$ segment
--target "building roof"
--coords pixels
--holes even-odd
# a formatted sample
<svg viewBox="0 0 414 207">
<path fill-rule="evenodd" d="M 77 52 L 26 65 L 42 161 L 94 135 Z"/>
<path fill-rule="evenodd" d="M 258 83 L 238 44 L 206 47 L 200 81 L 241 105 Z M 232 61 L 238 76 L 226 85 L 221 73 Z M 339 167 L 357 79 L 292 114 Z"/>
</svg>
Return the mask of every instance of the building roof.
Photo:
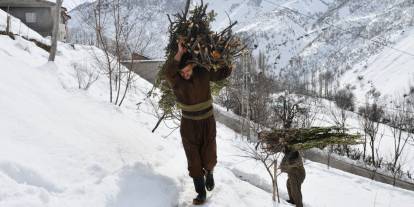
<svg viewBox="0 0 414 207">
<path fill-rule="evenodd" d="M 0 7 L 55 7 L 56 5 L 56 1 L 54 0 L 0 0 Z M 71 15 L 70 17 L 67 13 L 67 8 L 63 7 L 62 8 L 62 15 L 67 19 L 71 19 Z"/>
<path fill-rule="evenodd" d="M 56 5 L 56 3 L 48 0 L 0 0 L 0 6 L 21 7 L 40 7 L 44 6 L 47 7 L 51 7 Z"/>
<path fill-rule="evenodd" d="M 0 0 L 0 6 L 5 7 L 9 7 L 7 6 L 14 7 L 52 7 L 56 6 L 56 1 L 54 0 Z M 68 9 L 62 6 L 62 8 L 66 13 Z"/>
</svg>

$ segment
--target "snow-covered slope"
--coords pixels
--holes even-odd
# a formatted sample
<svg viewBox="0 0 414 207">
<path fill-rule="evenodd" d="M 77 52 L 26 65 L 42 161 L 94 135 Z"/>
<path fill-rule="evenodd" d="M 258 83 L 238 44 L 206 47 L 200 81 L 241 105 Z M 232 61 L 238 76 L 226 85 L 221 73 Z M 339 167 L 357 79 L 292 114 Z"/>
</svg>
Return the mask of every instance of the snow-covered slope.
<svg viewBox="0 0 414 207">
<path fill-rule="evenodd" d="M 343 85 L 349 84 L 356 87 L 354 91 L 360 102 L 364 102 L 365 93 L 373 88 L 375 88 L 386 96 L 391 100 L 396 96 L 400 97 L 409 92 L 410 86 L 414 86 L 414 55 L 412 55 L 397 51 L 398 50 L 406 51 L 414 54 L 412 48 L 414 48 L 414 29 L 402 33 L 400 38 L 393 47 L 396 49 L 387 48 L 379 54 L 371 57 L 365 62 L 356 66 L 351 70 L 346 72 L 341 79 Z"/>
<path fill-rule="evenodd" d="M 104 75 L 87 91 L 79 90 L 73 63 L 87 63 L 98 72 L 98 67 L 94 67 L 94 54 L 98 54 L 100 50 L 88 46 L 60 44 L 56 63 L 47 63 L 48 54 L 30 42 L 18 37 L 15 41 L 6 36 L 0 36 L 0 61 L 2 65 L 0 72 L 0 198 L 0 206 L 10 207 L 15 206 L 46 207 L 71 206 L 120 207 L 143 206 L 148 207 L 189 206 L 194 193 L 192 182 L 187 173 L 185 157 L 178 130 L 173 132 L 167 126 L 161 126 L 154 135 L 151 130 L 156 121 L 151 103 L 146 97 L 146 93 L 152 86 L 145 80 L 138 78 L 135 86 L 121 109 L 107 102 L 107 81 Z M 382 207 L 389 206 L 410 207 L 414 201 L 414 193 L 348 174 L 307 161 L 305 165 L 307 177 L 303 186 L 304 202 L 306 206 L 373 206 Z M 217 207 L 232 206 L 261 207 L 272 206 L 269 179 L 260 164 L 240 157 L 241 153 L 239 147 L 247 144 L 236 138 L 237 134 L 222 125 L 218 124 L 218 152 L 219 162 L 215 172 L 217 186 L 213 193 L 208 195 L 209 201 L 205 206 Z M 284 185 L 287 176 L 283 175 L 279 179 L 282 202 L 276 206 L 290 206 L 284 201 L 288 196 Z"/>
<path fill-rule="evenodd" d="M 294 1 L 282 0 L 246 0 L 242 1 L 224 0 L 228 4 L 224 4 L 220 1 L 216 1 L 210 0 L 209 2 L 213 10 L 217 11 L 219 21 L 213 24 L 214 28 L 219 29 L 228 25 L 227 17 L 226 12 L 233 21 L 239 22 L 235 29 L 236 32 L 248 37 L 252 44 L 257 45 L 255 52 L 264 52 L 267 57 L 267 61 L 271 68 L 276 71 L 287 65 L 291 59 L 301 52 L 313 39 L 315 30 L 316 29 L 309 27 L 317 22 L 319 16 L 327 11 L 334 0 L 323 1 L 317 0 L 298 0 Z M 295 12 L 299 12 L 306 15 L 314 17 L 314 19 L 299 15 Z M 309 37 L 298 40 L 298 38 L 309 33 Z"/>
</svg>

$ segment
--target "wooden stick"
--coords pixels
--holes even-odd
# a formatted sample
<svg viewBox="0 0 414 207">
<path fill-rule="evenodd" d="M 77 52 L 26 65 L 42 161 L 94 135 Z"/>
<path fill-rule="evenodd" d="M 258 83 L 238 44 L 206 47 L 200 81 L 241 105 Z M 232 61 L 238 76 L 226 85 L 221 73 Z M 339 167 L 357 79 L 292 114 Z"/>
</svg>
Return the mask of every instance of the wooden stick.
<svg viewBox="0 0 414 207">
<path fill-rule="evenodd" d="M 191 1 L 192 0 L 187 0 L 184 12 L 184 14 L 183 18 L 186 19 L 187 19 L 187 16 L 189 8 Z"/>
<path fill-rule="evenodd" d="M 6 24 L 6 33 L 9 34 L 10 33 L 11 19 L 10 15 L 7 15 Z"/>
<path fill-rule="evenodd" d="M 155 131 L 159 126 L 162 120 L 165 118 L 166 114 L 164 113 L 162 117 L 160 118 L 152 131 L 153 134 Z"/>
</svg>

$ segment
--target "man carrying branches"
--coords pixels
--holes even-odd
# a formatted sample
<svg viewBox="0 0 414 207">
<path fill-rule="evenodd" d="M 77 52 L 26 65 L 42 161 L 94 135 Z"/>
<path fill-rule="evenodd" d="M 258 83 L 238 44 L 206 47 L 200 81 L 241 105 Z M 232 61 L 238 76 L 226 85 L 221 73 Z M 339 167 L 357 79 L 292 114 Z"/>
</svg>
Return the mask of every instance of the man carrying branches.
<svg viewBox="0 0 414 207">
<path fill-rule="evenodd" d="M 294 204 L 298 207 L 303 207 L 302 199 L 301 186 L 304 181 L 306 174 L 305 169 L 303 165 L 303 160 L 298 151 L 289 149 L 286 145 L 284 152 L 284 156 L 280 165 L 281 172 L 288 173 L 288 179 L 286 184 L 289 197 L 288 203 Z"/>
<path fill-rule="evenodd" d="M 180 131 L 185 152 L 187 158 L 189 175 L 193 178 L 195 189 L 198 194 L 192 204 L 199 205 L 206 201 L 206 189 L 210 191 L 214 188 L 213 170 L 217 162 L 216 143 L 216 125 L 213 113 L 213 104 L 212 93 L 225 85 L 221 81 L 229 77 L 232 71 L 234 58 L 238 57 L 245 50 L 240 39 L 233 34 L 231 28 L 238 22 L 232 23 L 228 27 L 220 32 L 211 31 L 210 24 L 214 20 L 216 15 L 213 11 L 207 12 L 207 6 L 202 3 L 189 11 L 190 0 L 188 0 L 185 9 L 182 13 L 175 14 L 173 19 L 169 16 L 170 25 L 169 29 L 170 40 L 166 50 L 167 60 L 158 74 L 156 85 L 162 94 L 158 104 L 164 113 L 160 120 L 164 118 L 180 118 L 176 116 L 176 109 L 181 110 L 181 116 Z"/>
<path fill-rule="evenodd" d="M 318 148 L 322 149 L 330 145 L 337 145 L 341 144 L 354 145 L 360 144 L 362 140 L 360 134 L 350 134 L 345 131 L 348 131 L 337 127 L 312 127 L 308 128 L 290 128 L 266 130 L 259 133 L 258 136 L 259 141 L 257 146 L 261 146 L 261 150 L 263 150 L 268 154 L 276 154 L 283 152 L 284 156 L 279 167 L 281 171 L 288 174 L 287 187 L 289 198 L 288 202 L 294 204 L 298 207 L 302 207 L 303 205 L 302 199 L 301 186 L 304 181 L 306 174 L 303 164 L 303 161 L 299 151 L 302 151 L 314 148 Z"/>
<path fill-rule="evenodd" d="M 232 70 L 230 66 L 215 71 L 211 70 L 209 71 L 193 63 L 186 63 L 189 59 L 189 55 L 186 48 L 184 47 L 183 40 L 179 40 L 178 45 L 178 50 L 174 57 L 168 59 L 165 65 L 165 76 L 176 97 L 178 107 L 182 110 L 182 114 L 180 130 L 182 141 L 187 159 L 189 174 L 193 179 L 195 189 L 198 194 L 193 201 L 193 205 L 200 205 L 204 203 L 206 199 L 206 187 L 210 192 L 214 187 L 213 170 L 217 162 L 216 143 L 216 125 L 213 113 L 212 97 L 210 87 L 210 81 L 220 81 L 230 76 Z"/>
</svg>

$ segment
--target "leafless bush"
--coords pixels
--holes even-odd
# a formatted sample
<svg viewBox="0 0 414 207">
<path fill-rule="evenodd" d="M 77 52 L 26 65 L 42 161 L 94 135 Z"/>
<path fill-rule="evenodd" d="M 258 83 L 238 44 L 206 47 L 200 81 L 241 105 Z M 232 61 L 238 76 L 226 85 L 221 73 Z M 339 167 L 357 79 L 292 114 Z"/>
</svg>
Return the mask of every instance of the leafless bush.
<svg viewBox="0 0 414 207">
<path fill-rule="evenodd" d="M 304 105 L 305 99 L 303 96 L 299 96 L 294 94 L 291 94 L 287 91 L 285 91 L 284 94 L 279 96 L 275 102 L 271 107 L 275 118 L 274 123 L 281 123 L 281 128 L 285 129 L 301 127 L 301 121 L 300 117 L 304 115 L 309 114 L 310 111 L 307 105 L 305 103 Z"/>
<path fill-rule="evenodd" d="M 143 38 L 148 22 L 152 19 L 152 15 L 135 15 L 131 7 L 126 6 L 124 1 L 118 0 L 98 0 L 90 4 L 94 7 L 91 12 L 90 7 L 81 8 L 79 12 L 80 13 L 83 25 L 86 25 L 95 32 L 95 45 L 102 50 L 103 54 L 97 54 L 93 49 L 95 58 L 100 67 L 109 80 L 109 101 L 115 105 L 121 106 L 134 80 L 134 73 L 122 65 L 125 60 L 129 60 L 129 64 L 133 64 L 132 53 L 142 53 L 153 38 Z M 87 35 L 88 39 L 92 40 L 91 35 Z"/>
<path fill-rule="evenodd" d="M 229 81 L 229 85 L 224 89 L 216 100 L 221 104 L 227 108 L 227 110 L 231 110 L 242 117 L 241 122 L 241 129 L 244 133 L 247 129 L 249 131 L 247 139 L 250 139 L 249 133 L 251 129 L 255 132 L 259 132 L 262 128 L 267 127 L 272 124 L 271 111 L 271 106 L 272 100 L 271 95 L 273 91 L 274 80 L 265 75 L 268 67 L 265 64 L 265 57 L 262 53 L 257 59 L 250 54 L 242 57 L 236 64 L 238 69 L 233 71 L 233 73 Z"/>
<path fill-rule="evenodd" d="M 341 109 L 349 111 L 354 111 L 355 105 L 355 99 L 354 95 L 350 89 L 339 89 L 334 96 L 334 100 L 336 105 Z"/>
<path fill-rule="evenodd" d="M 395 180 L 398 175 L 401 174 L 401 163 L 402 165 L 401 157 L 407 144 L 413 135 L 410 131 L 412 128 L 412 114 L 408 110 L 410 102 L 404 98 L 403 100 L 398 100 L 393 101 L 393 105 L 392 106 L 395 110 L 388 112 L 387 115 L 389 122 L 387 126 L 389 127 L 393 135 L 393 162 L 388 166 L 389 170 L 393 173 L 394 179 L 394 186 L 395 184 Z"/>
<path fill-rule="evenodd" d="M 369 144 L 371 151 L 371 156 L 372 162 L 375 167 L 376 163 L 375 157 L 375 153 L 378 148 L 376 146 L 376 141 L 380 124 L 381 121 L 384 115 L 384 112 L 383 107 L 376 103 L 371 104 L 367 103 L 364 107 L 360 107 L 359 109 L 360 119 L 360 124 L 364 132 L 365 136 L 364 153 L 363 157 L 365 158 L 366 156 L 366 138 L 369 138 Z"/>
<path fill-rule="evenodd" d="M 243 154 L 241 157 L 252 159 L 261 163 L 262 163 L 266 170 L 266 171 L 270 178 L 272 182 L 272 197 L 273 201 L 276 201 L 276 196 L 278 200 L 280 203 L 280 199 L 278 187 L 277 178 L 280 173 L 278 173 L 278 159 L 281 155 L 281 153 L 271 153 L 263 148 L 261 144 L 257 144 L 255 147 L 249 144 L 241 148 L 240 146 L 240 149 Z"/>
<path fill-rule="evenodd" d="M 75 72 L 76 77 L 79 89 L 88 90 L 92 84 L 96 82 L 99 78 L 100 74 L 98 73 L 100 72 L 95 69 L 90 67 L 89 68 L 87 64 L 73 63 L 71 64 Z"/>
<path fill-rule="evenodd" d="M 353 111 L 354 109 L 354 96 L 351 90 L 347 88 L 345 89 L 341 89 L 336 92 L 333 98 L 334 98 L 335 103 L 338 108 L 331 106 L 329 111 L 330 111 L 331 118 L 336 126 L 340 128 L 345 132 L 347 119 L 348 119 L 348 111 Z M 343 146 L 338 146 L 336 147 L 332 146 L 331 150 L 338 151 L 339 151 L 339 154 L 343 154 L 343 150 L 346 154 L 348 158 L 350 155 L 350 150 L 349 146 L 345 145 L 341 145 Z"/>
</svg>

